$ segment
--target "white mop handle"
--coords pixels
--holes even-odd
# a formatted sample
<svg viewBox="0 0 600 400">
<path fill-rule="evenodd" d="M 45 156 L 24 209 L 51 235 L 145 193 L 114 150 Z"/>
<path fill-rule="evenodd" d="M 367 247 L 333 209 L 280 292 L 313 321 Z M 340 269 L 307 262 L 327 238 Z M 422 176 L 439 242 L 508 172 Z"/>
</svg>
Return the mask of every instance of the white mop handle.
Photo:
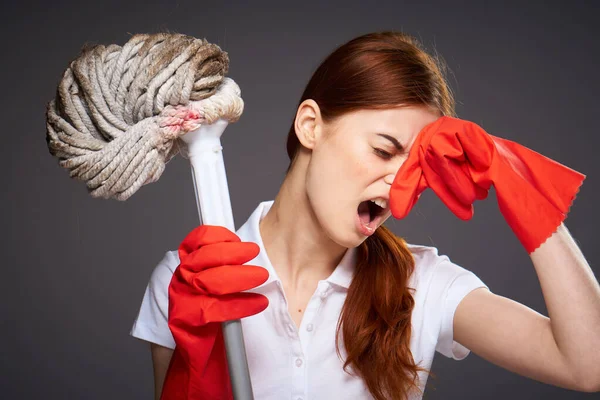
<svg viewBox="0 0 600 400">
<path fill-rule="evenodd" d="M 188 146 L 188 153 L 192 169 L 192 175 L 194 182 L 198 210 L 201 224 L 216 225 L 224 226 L 235 233 L 235 230 L 227 180 L 225 170 L 220 136 L 227 125 L 227 121 L 220 119 L 213 124 L 201 126 L 198 130 L 189 132 L 182 136 Z"/>
<path fill-rule="evenodd" d="M 188 145 L 188 155 L 190 160 L 198 210 L 201 224 L 216 225 L 224 226 L 235 233 L 232 211 L 220 139 L 221 135 L 228 124 L 226 120 L 220 119 L 209 125 L 202 125 L 198 130 L 189 132 L 180 138 Z M 222 322 L 222 327 L 227 356 L 228 366 L 233 394 L 235 400 L 253 400 L 253 395 L 244 342 L 242 329 L 240 320 Z"/>
</svg>

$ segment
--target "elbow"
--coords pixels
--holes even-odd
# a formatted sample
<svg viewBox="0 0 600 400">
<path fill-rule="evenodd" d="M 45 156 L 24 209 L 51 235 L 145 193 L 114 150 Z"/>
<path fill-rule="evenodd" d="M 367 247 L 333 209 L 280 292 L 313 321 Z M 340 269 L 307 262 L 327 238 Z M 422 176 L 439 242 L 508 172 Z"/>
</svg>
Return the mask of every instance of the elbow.
<svg viewBox="0 0 600 400">
<path fill-rule="evenodd" d="M 578 390 L 582 392 L 591 393 L 596 393 L 600 392 L 600 374 L 591 377 L 587 377 L 587 379 L 583 379 L 579 385 Z"/>
<path fill-rule="evenodd" d="M 569 380 L 571 383 L 571 390 L 589 393 L 596 393 L 600 392 L 600 360 L 597 355 L 600 353 L 592 352 L 595 353 L 588 358 L 579 357 L 577 362 L 567 363 L 563 364 L 562 370 L 565 372 L 569 371 Z"/>
<path fill-rule="evenodd" d="M 589 393 L 599 393 L 600 391 L 600 383 L 594 383 L 593 385 L 587 384 L 588 385 L 583 385 L 581 386 L 579 391 Z"/>
</svg>

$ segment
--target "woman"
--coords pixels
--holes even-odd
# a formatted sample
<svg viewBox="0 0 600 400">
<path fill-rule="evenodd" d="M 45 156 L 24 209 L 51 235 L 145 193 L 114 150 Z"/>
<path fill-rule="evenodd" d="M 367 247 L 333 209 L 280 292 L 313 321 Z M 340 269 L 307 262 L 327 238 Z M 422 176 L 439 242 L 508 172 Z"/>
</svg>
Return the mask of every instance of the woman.
<svg viewBox="0 0 600 400">
<path fill-rule="evenodd" d="M 237 233 L 241 240 L 257 243 L 261 252 L 249 263 L 267 269 L 269 280 L 251 290 L 268 297 L 269 308 L 242 321 L 255 399 L 350 399 L 421 398 L 435 351 L 460 361 L 472 350 L 484 358 L 507 369 L 543 382 L 580 391 L 599 391 L 600 370 L 597 353 L 587 351 L 591 347 L 600 349 L 600 290 L 591 270 L 563 224 L 532 256 L 552 320 L 516 302 L 493 294 L 475 274 L 451 262 L 433 247 L 409 244 L 382 225 L 390 215 L 389 193 L 396 174 L 406 159 L 419 131 L 440 117 L 454 115 L 453 99 L 437 60 L 428 55 L 412 37 L 398 32 L 382 32 L 361 36 L 336 49 L 318 68 L 305 89 L 286 141 L 290 164 L 276 199 L 261 203 Z M 168 252 L 153 273 L 131 335 L 152 342 L 156 394 L 158 398 L 175 343 L 168 326 L 168 287 L 179 260 L 177 252 Z"/>
</svg>

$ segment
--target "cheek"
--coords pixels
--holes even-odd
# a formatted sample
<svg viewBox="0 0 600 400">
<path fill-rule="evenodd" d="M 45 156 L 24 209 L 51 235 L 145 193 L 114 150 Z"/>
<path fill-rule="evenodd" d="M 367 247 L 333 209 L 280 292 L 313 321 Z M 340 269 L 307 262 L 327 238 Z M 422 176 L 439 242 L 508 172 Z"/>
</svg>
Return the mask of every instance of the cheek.
<svg viewBox="0 0 600 400">
<path fill-rule="evenodd" d="M 364 185 L 365 177 L 369 174 L 368 161 L 361 155 L 360 150 L 349 145 L 340 143 L 330 154 L 328 158 L 327 172 L 331 179 L 329 183 L 331 190 L 339 191 L 338 195 L 349 196 L 354 198 Z"/>
<path fill-rule="evenodd" d="M 320 225 L 327 236 L 337 243 L 346 247 L 356 247 L 363 239 L 355 229 L 358 200 L 365 195 L 365 190 L 372 181 L 373 169 L 369 164 L 374 162 L 369 157 L 369 153 L 363 148 L 353 148 L 347 143 L 338 143 L 313 152 L 306 175 L 306 192 L 308 201 L 316 219 L 316 223 Z"/>
<path fill-rule="evenodd" d="M 353 167 L 343 152 L 339 152 L 334 149 L 328 152 L 326 148 L 321 151 L 313 152 L 307 173 L 307 190 L 312 198 L 316 201 L 321 202 L 328 198 L 331 199 L 344 194 L 347 190 L 346 186 L 351 182 L 351 177 L 353 173 Z"/>
<path fill-rule="evenodd" d="M 361 177 L 364 173 L 366 166 L 354 157 L 349 150 L 339 145 L 329 146 L 313 153 L 307 172 L 306 185 L 307 194 L 319 219 L 327 216 L 329 220 L 338 220 L 348 214 L 349 207 L 356 207 L 356 200 L 361 190 Z"/>
<path fill-rule="evenodd" d="M 350 140 L 345 142 L 339 140 L 335 145 L 335 150 L 331 151 L 332 157 L 335 164 L 333 166 L 341 175 L 350 177 L 350 180 L 354 180 L 358 176 L 364 176 L 368 171 L 368 165 L 371 160 L 369 158 L 370 154 L 362 141 L 356 140 Z"/>
</svg>

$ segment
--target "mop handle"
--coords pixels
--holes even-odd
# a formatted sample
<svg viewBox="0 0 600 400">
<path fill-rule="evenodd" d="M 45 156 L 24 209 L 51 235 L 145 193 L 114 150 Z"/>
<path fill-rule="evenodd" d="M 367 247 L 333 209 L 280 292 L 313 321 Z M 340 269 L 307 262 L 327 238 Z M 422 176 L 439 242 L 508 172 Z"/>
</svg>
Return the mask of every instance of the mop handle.
<svg viewBox="0 0 600 400">
<path fill-rule="evenodd" d="M 227 181 L 220 138 L 228 124 L 226 120 L 220 119 L 209 125 L 203 125 L 198 129 L 187 133 L 180 138 L 187 144 L 195 192 L 200 224 L 218 225 L 223 226 L 235 233 L 232 210 Z M 244 342 L 241 322 L 239 319 L 222 322 L 222 327 L 232 390 L 235 400 L 253 400 L 253 395 Z"/>
</svg>

